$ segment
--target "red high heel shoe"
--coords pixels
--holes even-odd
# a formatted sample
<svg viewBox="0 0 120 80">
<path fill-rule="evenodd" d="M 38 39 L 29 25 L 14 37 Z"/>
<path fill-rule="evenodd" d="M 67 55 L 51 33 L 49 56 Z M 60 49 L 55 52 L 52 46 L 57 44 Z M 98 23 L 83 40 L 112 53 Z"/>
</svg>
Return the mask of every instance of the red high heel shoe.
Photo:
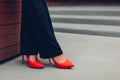
<svg viewBox="0 0 120 80">
<path fill-rule="evenodd" d="M 29 67 L 32 68 L 40 68 L 40 69 L 44 68 L 44 65 L 39 61 L 34 62 L 30 60 L 28 56 L 26 55 L 27 60 L 28 64 Z M 24 65 L 24 55 L 22 55 L 22 62 Z"/>
<path fill-rule="evenodd" d="M 74 65 L 71 61 L 67 59 L 64 61 L 60 63 L 57 62 L 53 59 L 52 59 L 54 63 L 57 68 L 68 69 L 74 67 Z M 49 59 L 50 64 L 51 64 L 51 60 Z"/>
</svg>

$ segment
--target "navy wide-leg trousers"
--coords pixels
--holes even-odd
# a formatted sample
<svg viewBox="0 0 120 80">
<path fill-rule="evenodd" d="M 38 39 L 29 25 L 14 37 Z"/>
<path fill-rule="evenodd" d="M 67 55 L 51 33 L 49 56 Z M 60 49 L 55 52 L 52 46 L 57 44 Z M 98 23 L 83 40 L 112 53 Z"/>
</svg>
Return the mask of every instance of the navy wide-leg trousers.
<svg viewBox="0 0 120 80">
<path fill-rule="evenodd" d="M 21 29 L 21 54 L 24 55 L 38 55 L 36 54 L 40 53 L 40 57 L 43 58 L 51 58 L 62 54 L 62 52 L 61 48 L 58 43 L 55 37 L 54 33 L 53 28 L 49 14 L 48 8 L 45 0 L 22 0 L 22 12 Z"/>
</svg>

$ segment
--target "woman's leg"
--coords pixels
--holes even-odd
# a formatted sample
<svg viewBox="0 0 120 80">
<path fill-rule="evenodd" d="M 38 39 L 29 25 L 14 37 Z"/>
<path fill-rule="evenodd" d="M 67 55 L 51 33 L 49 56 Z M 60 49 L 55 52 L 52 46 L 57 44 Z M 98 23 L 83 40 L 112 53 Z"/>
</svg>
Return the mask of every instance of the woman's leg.
<svg viewBox="0 0 120 80">
<path fill-rule="evenodd" d="M 34 20 L 32 20 L 34 17 L 31 12 L 35 11 L 34 10 L 32 6 L 32 1 L 30 0 L 22 0 L 22 18 L 21 22 L 22 20 L 21 25 L 21 54 L 23 55 L 22 58 L 23 63 L 24 61 L 24 56 L 25 54 L 27 59 L 28 65 L 30 68 L 43 68 L 44 66 L 37 58 L 38 51 L 38 47 L 37 43 L 36 39 L 37 40 L 35 28 L 34 25 L 35 27 L 34 23 L 35 24 Z"/>
<path fill-rule="evenodd" d="M 34 17 L 31 12 L 35 11 L 34 10 L 32 6 L 33 2 L 32 4 L 32 0 L 22 0 L 22 13 L 21 28 L 21 54 L 24 55 L 37 55 L 38 53 L 38 51 L 37 46 L 38 48 L 37 44 L 36 40 L 37 40 L 35 28 L 34 24 L 35 24 L 34 20 L 32 20 Z"/>
<path fill-rule="evenodd" d="M 34 15 L 34 18 L 32 18 L 34 21 L 32 23 L 35 21 L 36 24 L 34 24 L 34 30 L 36 31 L 37 41 L 36 41 L 38 44 L 38 49 L 40 53 L 41 58 L 51 58 L 61 55 L 63 53 L 55 37 L 55 36 L 51 20 L 49 14 L 47 6 L 45 0 L 31 0 L 33 1 L 33 5 L 31 6 L 34 8 L 34 12 L 33 10 L 32 15 Z"/>
<path fill-rule="evenodd" d="M 55 62 L 61 63 L 62 62 L 66 63 L 66 60 L 68 63 L 68 61 L 64 56 L 62 51 L 55 37 L 55 36 L 51 20 L 49 14 L 47 6 L 45 0 L 23 0 L 23 6 L 22 19 L 21 36 L 21 53 L 23 54 L 34 55 L 38 55 L 35 53 L 39 52 L 42 59 L 43 58 L 53 58 Z M 62 65 L 64 65 L 63 63 Z M 68 65 L 67 66 L 68 68 Z"/>
</svg>

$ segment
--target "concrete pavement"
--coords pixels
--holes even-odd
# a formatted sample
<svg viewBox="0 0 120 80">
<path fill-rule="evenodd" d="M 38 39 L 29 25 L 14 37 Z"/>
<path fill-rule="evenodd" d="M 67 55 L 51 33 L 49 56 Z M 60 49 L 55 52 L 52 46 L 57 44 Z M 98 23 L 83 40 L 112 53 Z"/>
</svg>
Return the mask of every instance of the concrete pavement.
<svg viewBox="0 0 120 80">
<path fill-rule="evenodd" d="M 75 65 L 75 67 L 73 69 L 69 70 L 59 69 L 55 68 L 53 64 L 51 65 L 48 64 L 48 60 L 45 60 L 41 59 L 41 61 L 45 64 L 45 68 L 43 69 L 31 69 L 27 67 L 27 63 L 23 64 L 21 62 L 21 57 L 15 59 L 11 61 L 5 63 L 0 66 L 0 78 L 3 80 L 60 80 L 58 79 L 65 80 L 119 80 L 120 78 L 120 42 L 120 38 L 107 37 L 93 36 L 84 35 L 76 34 L 60 33 L 56 33 L 57 38 L 61 45 L 64 51 L 64 53 Z"/>
</svg>

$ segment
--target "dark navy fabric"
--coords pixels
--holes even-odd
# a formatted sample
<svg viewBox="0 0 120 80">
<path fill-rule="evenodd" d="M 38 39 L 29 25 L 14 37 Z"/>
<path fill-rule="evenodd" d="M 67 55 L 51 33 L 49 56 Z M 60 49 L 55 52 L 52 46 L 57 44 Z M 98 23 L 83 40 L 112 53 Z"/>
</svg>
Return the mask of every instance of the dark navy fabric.
<svg viewBox="0 0 120 80">
<path fill-rule="evenodd" d="M 47 5 L 45 0 L 22 0 L 22 13 L 21 30 L 21 54 L 24 55 L 22 54 L 27 55 L 25 54 L 31 55 L 38 54 L 38 52 L 40 53 L 40 57 L 43 58 L 51 58 L 62 54 L 62 52 L 61 48 L 58 43 L 55 37 L 54 33 L 53 28 L 49 14 Z"/>
</svg>

